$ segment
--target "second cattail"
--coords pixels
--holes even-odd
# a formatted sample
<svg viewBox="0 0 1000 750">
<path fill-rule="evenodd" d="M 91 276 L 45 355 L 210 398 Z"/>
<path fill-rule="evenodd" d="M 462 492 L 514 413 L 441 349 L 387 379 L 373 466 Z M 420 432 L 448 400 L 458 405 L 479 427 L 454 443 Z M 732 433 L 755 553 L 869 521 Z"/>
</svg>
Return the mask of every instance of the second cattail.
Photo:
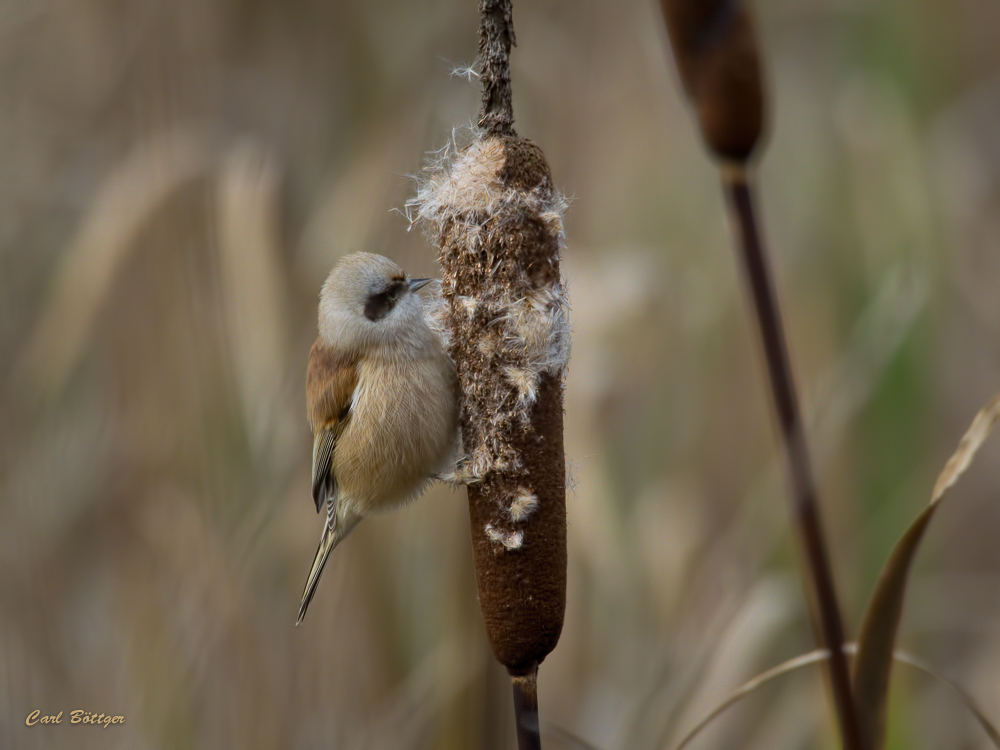
<svg viewBox="0 0 1000 750">
<path fill-rule="evenodd" d="M 681 81 L 695 108 L 703 138 L 716 157 L 729 161 L 744 162 L 751 156 L 761 137 L 764 115 L 764 98 L 758 50 L 750 15 L 741 0 L 660 0 Z"/>
<path fill-rule="evenodd" d="M 844 750 L 867 750 L 861 734 L 846 657 L 843 652 L 844 630 L 821 523 L 812 472 L 779 309 L 756 219 L 750 180 L 750 160 L 759 144 L 763 126 L 764 98 L 758 49 L 749 12 L 743 0 L 660 0 L 680 77 L 693 104 L 704 140 L 721 164 L 724 188 L 739 232 L 738 248 L 763 345 L 792 491 L 792 511 L 805 563 L 813 624 L 817 640 L 830 650 L 829 677 Z"/>
</svg>

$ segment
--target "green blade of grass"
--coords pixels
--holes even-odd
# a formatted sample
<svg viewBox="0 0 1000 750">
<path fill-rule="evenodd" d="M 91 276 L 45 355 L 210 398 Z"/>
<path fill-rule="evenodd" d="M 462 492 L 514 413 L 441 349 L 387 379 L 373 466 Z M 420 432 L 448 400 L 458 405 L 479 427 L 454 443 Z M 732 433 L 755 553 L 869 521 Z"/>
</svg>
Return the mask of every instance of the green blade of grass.
<svg viewBox="0 0 1000 750">
<path fill-rule="evenodd" d="M 1000 418 L 1000 394 L 979 412 L 936 482 L 930 504 L 908 528 L 893 550 L 878 580 L 865 614 L 858 639 L 858 651 L 853 670 L 853 689 L 866 746 L 872 750 L 880 750 L 885 743 L 889 682 L 895 644 L 911 565 L 927 527 L 944 494 L 966 470 Z"/>
<path fill-rule="evenodd" d="M 997 729 L 979 708 L 970 695 L 960 686 L 937 673 L 921 659 L 907 652 L 897 651 L 893 655 L 894 660 L 904 663 L 922 672 L 940 682 L 952 690 L 976 719 L 995 747 L 1000 750 L 1000 733 Z"/>
<path fill-rule="evenodd" d="M 733 705 L 765 684 L 783 675 L 808 665 L 826 661 L 831 653 L 825 649 L 818 649 L 786 661 L 764 672 L 745 683 L 709 713 L 685 735 L 683 739 L 676 745 L 675 750 L 683 750 L 699 734 L 720 715 Z"/>
</svg>

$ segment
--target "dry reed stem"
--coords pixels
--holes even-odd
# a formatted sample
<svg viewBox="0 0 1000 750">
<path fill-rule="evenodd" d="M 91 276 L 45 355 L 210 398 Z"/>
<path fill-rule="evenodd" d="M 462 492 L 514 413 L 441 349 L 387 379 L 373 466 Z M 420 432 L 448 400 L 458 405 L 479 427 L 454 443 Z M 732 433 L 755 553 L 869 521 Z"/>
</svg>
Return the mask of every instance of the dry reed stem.
<svg viewBox="0 0 1000 750">
<path fill-rule="evenodd" d="M 513 702 L 516 724 L 516 731 L 519 750 L 541 750 L 537 695 L 537 669 L 528 675 L 512 677 Z"/>
<path fill-rule="evenodd" d="M 830 652 L 826 649 L 817 649 L 788 660 L 750 679 L 734 691 L 696 724 L 672 750 L 683 750 L 717 718 L 735 704 L 767 684 L 781 677 L 815 663 L 829 661 Z M 921 659 L 907 652 L 894 650 L 891 655 L 891 660 L 906 664 L 936 680 L 953 691 L 983 729 L 995 747 L 1000 748 L 1000 733 L 969 693 L 956 683 L 939 674 Z M 860 651 L 857 643 L 845 643 L 842 650 L 845 654 L 855 655 Z"/>
<path fill-rule="evenodd" d="M 791 485 L 793 521 L 805 560 L 807 589 L 811 593 L 817 636 L 830 652 L 829 677 L 843 746 L 849 750 L 863 750 L 863 743 L 847 660 L 840 647 L 845 642 L 844 629 L 818 508 L 816 491 L 782 323 L 764 249 L 757 226 L 746 168 L 729 164 L 723 171 L 724 188 L 732 209 L 739 234 L 739 249 L 756 316 L 782 439 L 782 446 Z"/>
<path fill-rule="evenodd" d="M 830 683 L 844 747 L 850 750 L 864 750 L 847 662 L 839 646 L 844 642 L 844 630 L 816 500 L 816 493 L 781 320 L 765 254 L 756 225 L 746 167 L 759 142 L 763 127 L 764 98 L 758 48 L 749 12 L 742 0 L 660 0 L 680 76 L 697 114 L 702 135 L 711 152 L 724 163 L 723 184 L 738 225 L 741 255 L 754 306 L 769 375 L 792 491 L 793 519 L 806 564 L 808 589 L 812 601 L 817 638 L 830 649 Z"/>
<path fill-rule="evenodd" d="M 206 134 L 196 129 L 174 128 L 140 143 L 109 174 L 96 194 L 82 224 L 62 256 L 47 304 L 30 337 L 26 351 L 15 372 L 15 382 L 23 391 L 30 385 L 48 399 L 63 387 L 85 350 L 100 311 L 118 274 L 134 250 L 134 238 L 171 195 L 212 168 L 211 143 Z"/>
<path fill-rule="evenodd" d="M 225 316 L 233 362 L 233 372 L 239 388 L 245 422 L 255 456 L 275 455 L 282 438 L 288 438 L 278 429 L 282 413 L 288 405 L 281 397 L 286 375 L 283 363 L 288 362 L 287 343 L 289 326 L 286 319 L 287 303 L 285 296 L 287 284 L 280 262 L 279 169 L 273 157 L 254 141 L 246 140 L 231 148 L 222 163 L 217 187 L 218 217 L 218 243 Z"/>
<path fill-rule="evenodd" d="M 482 98 L 479 125 L 486 133 L 497 135 L 515 135 L 513 128 L 512 94 L 509 61 L 511 47 L 516 45 L 512 19 L 512 0 L 480 0 L 479 7 L 481 18 L 478 64 L 482 86 Z"/>
</svg>

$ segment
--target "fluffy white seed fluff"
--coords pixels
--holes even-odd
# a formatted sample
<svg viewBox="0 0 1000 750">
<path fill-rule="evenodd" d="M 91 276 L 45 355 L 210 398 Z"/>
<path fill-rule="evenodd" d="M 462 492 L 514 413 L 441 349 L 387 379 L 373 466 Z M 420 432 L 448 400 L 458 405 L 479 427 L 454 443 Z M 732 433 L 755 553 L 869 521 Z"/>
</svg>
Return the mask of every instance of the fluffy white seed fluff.
<svg viewBox="0 0 1000 750">
<path fill-rule="evenodd" d="M 538 508 L 538 499 L 536 495 L 528 492 L 522 492 L 512 503 L 508 510 L 508 514 L 513 522 L 520 522 L 525 520 Z"/>
<path fill-rule="evenodd" d="M 516 290 L 501 284 L 488 285 L 488 294 L 476 297 L 450 295 L 446 277 L 443 297 L 454 300 L 431 310 L 435 330 L 441 331 L 445 340 L 456 327 L 477 319 L 488 321 L 484 333 L 474 342 L 480 354 L 488 359 L 499 358 L 503 377 L 498 390 L 491 391 L 492 386 L 484 382 L 477 397 L 488 398 L 493 407 L 480 416 L 476 445 L 464 445 L 466 459 L 455 473 L 469 482 L 480 480 L 492 471 L 506 471 L 519 466 L 520 459 L 507 445 L 504 435 L 514 423 L 528 424 L 543 374 L 562 380 L 570 353 L 570 330 L 565 293 L 561 279 L 542 286 L 527 284 Z M 541 224 L 550 241 L 564 247 L 562 216 L 567 206 L 564 197 L 549 187 L 530 190 L 514 189 L 501 181 L 506 153 L 504 142 L 474 132 L 471 144 L 460 150 L 453 135 L 451 142 L 435 155 L 425 177 L 419 178 L 417 196 L 407 203 L 406 212 L 412 223 L 422 223 L 435 239 L 447 234 L 450 251 L 469 256 L 469 263 L 484 264 L 494 274 L 507 259 L 490 255 L 491 248 L 503 247 L 489 232 L 506 231 L 495 223 L 498 217 L 514 223 L 531 220 Z"/>
<path fill-rule="evenodd" d="M 523 541 L 523 531 L 506 532 L 496 528 L 491 524 L 485 525 L 485 532 L 488 538 L 493 542 L 501 545 L 508 550 L 516 550 L 522 547 Z"/>
</svg>

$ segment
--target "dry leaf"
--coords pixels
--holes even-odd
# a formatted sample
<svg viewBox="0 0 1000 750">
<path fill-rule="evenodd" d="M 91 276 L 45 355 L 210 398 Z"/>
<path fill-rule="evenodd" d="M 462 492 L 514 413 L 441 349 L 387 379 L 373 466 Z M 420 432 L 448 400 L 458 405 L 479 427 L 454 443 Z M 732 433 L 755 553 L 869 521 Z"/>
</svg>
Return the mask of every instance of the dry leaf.
<svg viewBox="0 0 1000 750">
<path fill-rule="evenodd" d="M 979 412 L 937 480 L 929 506 L 914 521 L 894 548 L 879 578 L 865 614 L 858 639 L 858 652 L 853 671 L 854 694 L 866 748 L 881 750 L 885 743 L 889 682 L 894 649 L 911 564 L 927 527 L 942 497 L 968 467 L 1000 417 L 1000 394 Z"/>
<path fill-rule="evenodd" d="M 829 658 L 829 651 L 825 649 L 818 649 L 791 659 L 749 680 L 715 708 L 687 734 L 674 750 L 682 750 L 713 721 L 727 709 L 764 685 L 779 677 L 809 665 L 824 661 Z M 1000 750 L 1000 733 L 965 690 L 953 682 L 937 673 L 920 659 L 906 652 L 897 651 L 891 654 L 891 659 L 911 666 L 944 684 L 955 692 L 989 737 L 995 747 Z M 846 654 L 857 654 L 858 644 L 848 643 L 842 648 Z"/>
</svg>

